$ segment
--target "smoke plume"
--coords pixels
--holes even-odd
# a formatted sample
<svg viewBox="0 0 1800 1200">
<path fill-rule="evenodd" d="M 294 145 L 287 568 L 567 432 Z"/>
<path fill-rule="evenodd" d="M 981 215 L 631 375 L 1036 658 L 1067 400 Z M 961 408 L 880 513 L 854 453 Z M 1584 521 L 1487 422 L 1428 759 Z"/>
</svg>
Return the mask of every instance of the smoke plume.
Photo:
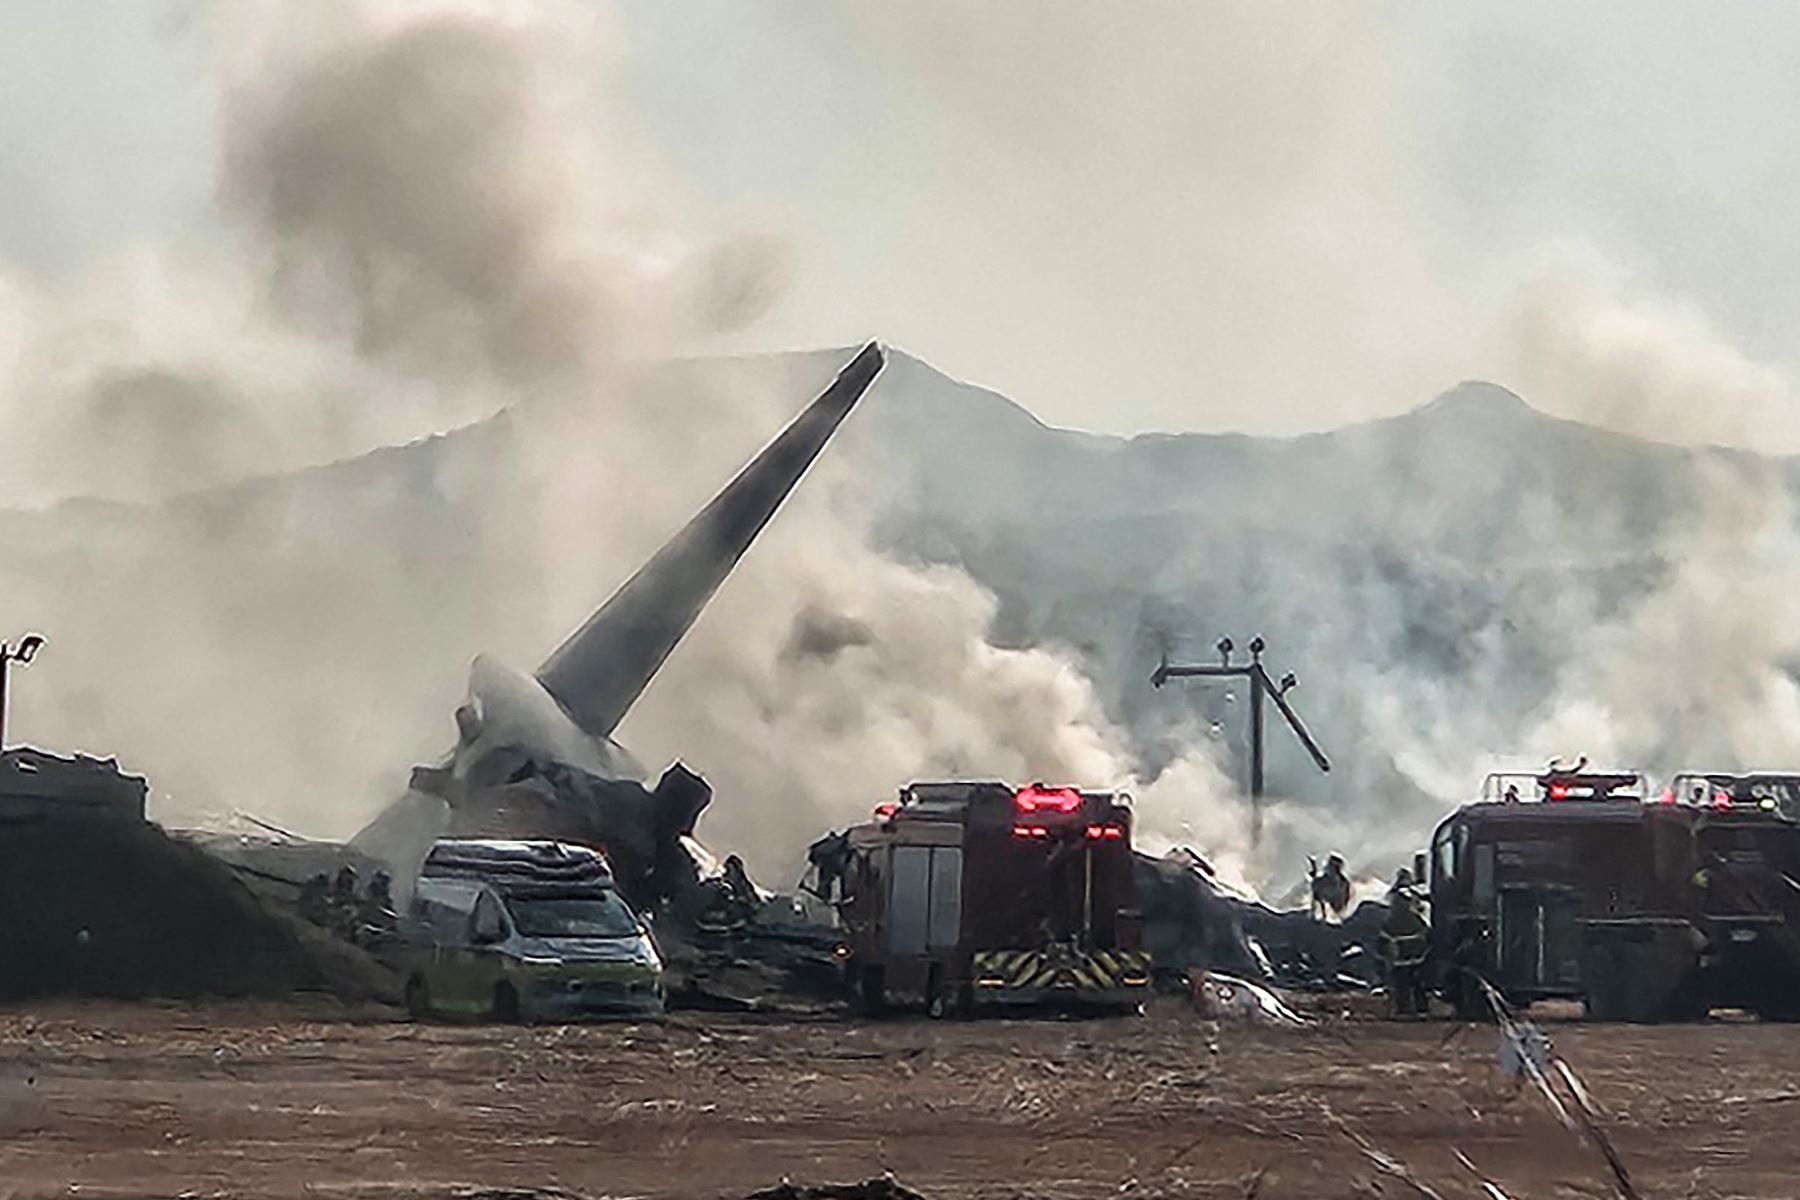
<svg viewBox="0 0 1800 1200">
<path fill-rule="evenodd" d="M 759 236 L 713 236 L 629 125 L 613 90 L 617 32 L 587 4 L 331 2 L 212 9 L 218 156 L 205 229 L 124 244 L 61 275 L 0 262 L 0 551 L 8 568 L 0 631 L 40 627 L 52 643 L 14 688 L 13 737 L 113 754 L 153 777 L 156 814 L 177 824 L 242 808 L 316 834 L 349 834 L 444 746 L 477 653 L 532 667 L 832 374 L 831 356 L 707 365 L 724 340 L 841 310 L 903 318 L 925 354 L 953 359 L 1009 320 L 1047 349 L 1029 361 L 1047 397 L 1156 395 L 1166 422 L 1210 426 L 1223 398 L 1249 396 L 1275 428 L 1310 429 L 1412 405 L 1462 374 L 1497 378 L 1544 410 L 1671 443 L 1794 448 L 1791 372 L 1735 343 L 1701 302 L 1629 275 L 1583 228 L 1506 230 L 1452 254 L 1406 153 L 1422 134 L 1380 23 L 1306 7 L 1040 20 L 1038 6 L 857 6 L 847 20 L 918 88 L 941 144 L 888 143 L 878 185 L 932 206 L 973 205 L 968 223 L 869 224 L 864 233 L 951 268 L 913 295 L 899 272 L 865 280 L 798 251 L 814 290 L 782 304 L 792 248 Z M 1613 487 L 1620 442 L 1584 441 L 1571 461 L 1541 462 L 1507 439 L 1535 427 L 1479 385 L 1454 392 L 1402 454 L 1370 427 L 1336 437 L 1347 475 L 1308 461 L 1251 515 L 1199 491 L 1128 513 L 1118 494 L 1161 476 L 1063 489 L 1122 522 L 1082 545 L 1052 520 L 894 535 L 907 510 L 879 488 L 880 458 L 827 453 L 629 718 L 621 736 L 653 766 L 679 754 L 711 777 L 721 795 L 702 832 L 779 873 L 807 840 L 914 778 L 964 774 L 1132 787 L 1149 842 L 1192 842 L 1239 882 L 1293 878 L 1305 854 L 1343 849 L 1357 871 L 1390 871 L 1487 770 L 1579 753 L 1649 769 L 1778 764 L 1796 757 L 1795 516 L 1784 463 L 1712 451 L 1692 495 L 1657 478 Z M 1339 764 L 1327 780 L 1276 761 L 1263 850 L 1251 854 L 1239 766 L 1242 705 L 1216 691 L 1144 696 L 1159 641 L 1262 632 L 1304 675 L 1301 706 Z M 1013 476 L 996 460 L 933 486 L 967 490 L 966 521 Z M 1265 448 L 1246 442 L 1213 465 L 1218 479 L 1247 479 Z M 1183 529 L 1206 531 L 1204 553 L 1161 562 Z M 863 213 L 823 172 L 817 202 Z M 844 433 L 902 387 L 890 372 Z M 907 151 L 937 155 L 932 172 L 906 173 Z M 979 281 L 996 246 L 1014 269 Z"/>
<path fill-rule="evenodd" d="M 530 667 L 733 472 L 833 371 L 714 376 L 707 366 L 656 367 L 759 311 L 772 286 L 770 254 L 754 239 L 708 244 L 682 235 L 659 201 L 654 169 L 608 132 L 605 94 L 587 82 L 607 57 L 605 29 L 577 7 L 440 4 L 261 8 L 223 30 L 218 242 L 141 247 L 59 290 L 23 285 L 8 293 L 6 401 L 40 433 L 6 500 L 54 505 L 68 544 L 13 549 L 14 567 L 39 566 L 3 603 L 7 622 L 43 627 L 52 644 L 19 691 L 16 736 L 113 754 L 153 777 L 155 815 L 178 825 L 242 809 L 313 835 L 347 835 L 402 789 L 407 770 L 447 745 L 469 662 L 483 650 Z M 809 480 L 630 718 L 623 735 L 652 766 L 678 754 L 712 777 L 721 797 L 705 835 L 781 872 L 810 839 L 913 778 L 965 774 L 1112 783 L 1130 775 L 1128 745 L 1067 657 L 1050 648 L 1001 648 L 989 640 L 995 600 L 955 569 L 908 567 L 872 549 L 863 517 L 824 470 Z M 71 506 L 72 495 L 130 502 Z"/>
</svg>

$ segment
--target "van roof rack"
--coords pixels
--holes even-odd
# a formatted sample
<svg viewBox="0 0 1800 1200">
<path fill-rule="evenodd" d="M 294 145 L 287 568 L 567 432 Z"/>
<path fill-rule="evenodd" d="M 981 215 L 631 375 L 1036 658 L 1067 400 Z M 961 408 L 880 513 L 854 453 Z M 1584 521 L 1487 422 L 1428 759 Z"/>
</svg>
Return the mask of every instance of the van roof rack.
<svg viewBox="0 0 1800 1200">
<path fill-rule="evenodd" d="M 553 885 L 612 883 L 612 872 L 606 858 L 594 848 L 574 844 L 549 841 L 520 841 L 453 839 L 436 842 L 426 858 L 420 873 L 423 878 L 462 878 Z"/>
</svg>

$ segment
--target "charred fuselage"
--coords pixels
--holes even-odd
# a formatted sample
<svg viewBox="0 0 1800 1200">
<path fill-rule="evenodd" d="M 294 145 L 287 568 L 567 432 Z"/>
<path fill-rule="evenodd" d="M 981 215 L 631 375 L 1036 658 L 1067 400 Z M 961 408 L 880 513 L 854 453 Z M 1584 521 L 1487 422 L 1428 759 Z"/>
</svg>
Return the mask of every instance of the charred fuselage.
<svg viewBox="0 0 1800 1200">
<path fill-rule="evenodd" d="M 409 792 L 353 839 L 355 849 L 393 865 L 403 886 L 436 838 L 447 836 L 551 838 L 601 847 L 612 857 L 621 887 L 646 906 L 670 894 L 696 873 L 688 839 L 711 794 L 703 780 L 677 764 L 650 786 L 643 767 L 612 739 L 614 730 L 749 546 L 872 382 L 884 362 L 879 346 L 867 344 L 816 399 L 531 675 L 515 672 L 484 656 L 473 665 L 469 699 L 456 713 L 458 744 L 441 762 L 414 770 Z"/>
</svg>

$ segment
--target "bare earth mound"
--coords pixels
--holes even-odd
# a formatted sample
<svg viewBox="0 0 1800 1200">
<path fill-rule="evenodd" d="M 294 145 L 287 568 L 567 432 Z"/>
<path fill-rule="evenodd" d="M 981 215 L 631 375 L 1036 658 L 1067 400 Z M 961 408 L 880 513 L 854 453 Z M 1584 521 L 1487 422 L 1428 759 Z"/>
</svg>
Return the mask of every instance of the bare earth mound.
<svg viewBox="0 0 1800 1200">
<path fill-rule="evenodd" d="M 145 822 L 38 820 L 0 824 L 0 999 L 56 995 L 121 997 L 273 996 L 303 989 L 324 989 L 366 996 L 380 989 L 363 965 L 266 909 L 221 863 Z"/>
</svg>

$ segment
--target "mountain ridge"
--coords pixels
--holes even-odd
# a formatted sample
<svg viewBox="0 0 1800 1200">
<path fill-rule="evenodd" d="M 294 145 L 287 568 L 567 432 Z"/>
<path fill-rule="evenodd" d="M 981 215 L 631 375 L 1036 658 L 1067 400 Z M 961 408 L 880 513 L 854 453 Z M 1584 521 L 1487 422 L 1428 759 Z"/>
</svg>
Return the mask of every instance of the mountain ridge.
<svg viewBox="0 0 1800 1200">
<path fill-rule="evenodd" d="M 1125 435 L 1053 425 L 1039 418 L 1028 406 L 998 390 L 951 376 L 910 351 L 894 348 L 889 373 L 919 371 L 935 377 L 940 386 L 927 390 L 919 409 L 920 424 L 955 412 L 967 418 L 971 403 L 989 412 L 982 420 L 995 427 L 1047 435 L 1065 445 L 1122 452 L 1175 453 L 1192 446 L 1224 446 L 1251 450 L 1351 437 L 1365 431 L 1445 426 L 1462 437 L 1558 426 L 1601 436 L 1618 444 L 1663 448 L 1683 453 L 1719 454 L 1787 464 L 1800 457 L 1720 445 L 1687 445 L 1659 440 L 1545 412 L 1503 385 L 1476 379 L 1464 380 L 1405 411 L 1318 430 L 1276 434 L 1229 430 L 1146 431 Z M 188 503 L 210 493 L 243 495 L 278 481 L 359 469 L 357 464 L 376 464 L 453 449 L 455 443 L 505 426 L 512 407 L 484 418 L 345 456 L 278 471 L 249 473 L 234 479 L 143 498 L 119 498 L 77 492 L 40 506 L 0 507 L 0 520 L 61 510 L 91 514 L 171 503 Z M 822 365 L 836 363 L 836 347 L 678 360 L 683 364 L 719 365 L 801 361 Z M 865 409 L 893 408 L 878 382 Z M 922 397 L 914 394 L 906 398 L 916 405 Z"/>
<path fill-rule="evenodd" d="M 1442 811 L 1454 758 L 1521 750 L 1558 696 L 1603 673 L 1594 647 L 1629 641 L 1700 545 L 1730 544 L 1708 532 L 1721 463 L 1789 500 L 1800 494 L 1796 460 L 1647 441 L 1543 414 L 1498 385 L 1469 381 L 1404 414 L 1291 438 L 1197 432 L 1127 438 L 1052 428 L 1000 393 L 951 379 L 902 351 L 823 456 L 826 478 L 803 484 L 795 502 L 835 504 L 867 517 L 878 547 L 905 564 L 957 567 L 995 598 L 994 645 L 1062 648 L 1150 776 L 1207 740 L 1229 774 L 1242 771 L 1243 733 L 1220 688 L 1149 689 L 1148 672 L 1165 650 L 1207 658 L 1218 635 L 1268 637 L 1272 666 L 1301 672 L 1300 707 L 1339 768 L 1320 778 L 1291 745 L 1270 743 L 1270 786 L 1298 806 L 1270 854 L 1300 853 L 1301 829 L 1343 828 L 1331 838 L 1372 858 L 1396 854 Z M 36 671 L 17 699 L 21 727 L 78 728 L 179 795 L 226 777 L 252 789 L 280 779 L 307 793 L 364 787 L 378 799 L 407 763 L 385 745 L 435 746 L 477 651 L 531 662 L 609 589 L 608 566 L 577 572 L 567 591 L 549 597 L 551 530 L 514 526 L 521 407 L 482 422 L 352 458 L 144 503 L 73 499 L 48 509 L 0 511 L 0 620 L 52 634 L 55 670 Z M 690 513 L 838 364 L 823 350 L 786 361 L 687 365 L 656 385 L 665 403 L 698 371 L 713 389 L 660 431 L 684 462 L 680 482 L 625 529 L 594 530 L 625 570 L 663 515 Z M 1747 755 L 1724 723 L 1686 725 L 1643 751 L 1726 764 Z M 689 431 L 727 418 L 737 373 L 783 384 L 728 431 L 696 441 Z M 204 747 L 167 733 L 167 713 L 204 715 Z M 1692 648 L 1657 643 L 1652 656 L 1677 661 Z M 1680 636 L 1708 646 L 1706 624 Z M 577 476 L 595 470 L 573 445 Z"/>
</svg>

